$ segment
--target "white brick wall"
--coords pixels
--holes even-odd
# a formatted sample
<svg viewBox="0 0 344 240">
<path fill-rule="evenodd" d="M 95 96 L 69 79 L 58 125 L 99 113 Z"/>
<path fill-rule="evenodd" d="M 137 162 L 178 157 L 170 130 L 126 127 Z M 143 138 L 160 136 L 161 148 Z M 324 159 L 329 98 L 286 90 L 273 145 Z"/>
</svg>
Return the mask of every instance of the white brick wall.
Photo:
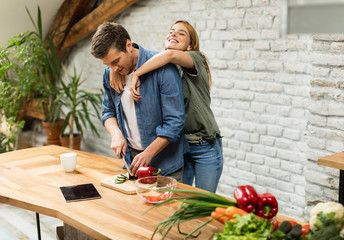
<svg viewBox="0 0 344 240">
<path fill-rule="evenodd" d="M 336 200 L 338 196 L 338 171 L 317 165 L 317 158 L 343 150 L 344 110 L 343 77 L 344 55 L 344 35 L 299 35 L 281 36 L 279 28 L 282 0 L 189 0 L 141 0 L 113 20 L 126 26 L 133 40 L 148 49 L 159 51 L 163 50 L 164 39 L 172 22 L 177 19 L 185 19 L 195 26 L 199 34 L 201 50 L 209 57 L 213 77 L 212 100 L 212 107 L 223 136 L 224 168 L 218 189 L 219 194 L 233 197 L 234 188 L 242 184 L 252 184 L 259 192 L 268 191 L 275 195 L 279 201 L 281 213 L 302 220 L 308 219 L 310 209 L 315 202 L 321 200 Z M 102 87 L 102 76 L 104 67 L 100 61 L 93 58 L 90 53 L 91 35 L 74 47 L 67 61 L 68 69 L 72 69 L 73 65 L 83 73 L 89 87 Z M 88 131 L 84 139 L 83 150 L 109 156 L 115 156 L 109 148 L 110 142 L 109 136 L 99 120 L 95 119 L 102 138 L 96 138 Z"/>
</svg>

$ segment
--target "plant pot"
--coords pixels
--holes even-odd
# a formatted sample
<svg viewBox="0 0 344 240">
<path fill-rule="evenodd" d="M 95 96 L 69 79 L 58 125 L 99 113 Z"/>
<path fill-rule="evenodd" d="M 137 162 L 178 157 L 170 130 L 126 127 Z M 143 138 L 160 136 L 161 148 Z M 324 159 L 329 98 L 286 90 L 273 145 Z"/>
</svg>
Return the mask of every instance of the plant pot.
<svg viewBox="0 0 344 240">
<path fill-rule="evenodd" d="M 73 134 L 73 149 L 80 150 L 81 142 L 81 135 L 79 134 Z M 62 146 L 70 148 L 69 147 L 69 135 L 67 135 L 63 134 L 65 135 L 60 135 L 60 142 Z"/>
<path fill-rule="evenodd" d="M 60 142 L 60 136 L 62 132 L 62 127 L 64 123 L 64 119 L 57 119 L 55 123 L 43 122 L 42 123 L 43 126 L 45 130 L 47 137 L 47 144 L 50 144 L 61 145 Z"/>
</svg>

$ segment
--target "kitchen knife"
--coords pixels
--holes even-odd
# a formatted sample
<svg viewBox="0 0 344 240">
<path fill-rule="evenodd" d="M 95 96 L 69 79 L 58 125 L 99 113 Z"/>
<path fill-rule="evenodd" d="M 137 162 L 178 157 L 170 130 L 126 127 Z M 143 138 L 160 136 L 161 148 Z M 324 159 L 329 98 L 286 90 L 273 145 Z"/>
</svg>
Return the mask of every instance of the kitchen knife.
<svg viewBox="0 0 344 240">
<path fill-rule="evenodd" d="M 128 173 L 130 174 L 131 177 L 132 175 L 128 166 L 124 158 L 124 157 L 123 153 L 120 153 L 121 159 L 124 163 Z"/>
</svg>

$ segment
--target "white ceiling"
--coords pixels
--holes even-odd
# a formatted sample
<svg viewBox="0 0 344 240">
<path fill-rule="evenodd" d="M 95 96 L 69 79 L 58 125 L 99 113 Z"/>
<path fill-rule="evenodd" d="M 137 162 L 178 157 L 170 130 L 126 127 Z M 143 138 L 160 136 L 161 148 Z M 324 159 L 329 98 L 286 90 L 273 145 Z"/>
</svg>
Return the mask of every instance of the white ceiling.
<svg viewBox="0 0 344 240">
<path fill-rule="evenodd" d="M 34 30 L 34 29 L 25 8 L 26 5 L 35 21 L 37 18 L 37 6 L 39 6 L 41 10 L 43 29 L 44 33 L 47 32 L 61 4 L 62 4 L 64 0 L 0 0 L 0 44 L 6 43 L 9 38 L 20 33 L 24 32 L 28 30 Z"/>
</svg>

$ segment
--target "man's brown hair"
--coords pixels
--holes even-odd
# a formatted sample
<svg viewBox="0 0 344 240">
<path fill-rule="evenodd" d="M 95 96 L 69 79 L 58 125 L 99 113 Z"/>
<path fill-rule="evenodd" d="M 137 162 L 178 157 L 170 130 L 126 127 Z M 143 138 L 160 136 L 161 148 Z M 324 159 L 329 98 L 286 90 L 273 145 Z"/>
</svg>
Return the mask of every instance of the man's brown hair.
<svg viewBox="0 0 344 240">
<path fill-rule="evenodd" d="M 131 40 L 130 36 L 126 30 L 122 25 L 112 22 L 105 22 L 98 26 L 96 33 L 92 36 L 92 47 L 91 54 L 95 57 L 100 59 L 105 57 L 109 51 L 111 47 L 113 47 L 120 51 L 126 52 L 126 45 L 127 39 Z"/>
</svg>

